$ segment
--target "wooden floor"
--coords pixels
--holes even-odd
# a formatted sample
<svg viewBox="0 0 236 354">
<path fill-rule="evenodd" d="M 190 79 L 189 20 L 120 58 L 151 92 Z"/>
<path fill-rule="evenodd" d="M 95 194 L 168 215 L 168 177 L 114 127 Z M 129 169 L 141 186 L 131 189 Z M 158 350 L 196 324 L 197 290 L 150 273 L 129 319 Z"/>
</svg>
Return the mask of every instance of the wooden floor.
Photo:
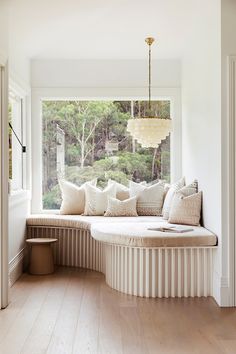
<svg viewBox="0 0 236 354">
<path fill-rule="evenodd" d="M 11 290 L 11 302 L 7 309 L 0 311 L 0 354 L 26 353 L 30 354 L 43 353 L 95 353 L 127 353 L 134 354 L 143 353 L 178 354 L 190 353 L 213 354 L 236 353 L 236 309 L 227 309 L 219 308 L 211 298 L 205 299 L 148 299 L 129 296 L 117 292 L 109 288 L 105 283 L 104 276 L 100 273 L 73 268 L 59 268 L 53 276 L 32 276 L 24 274 Z"/>
</svg>

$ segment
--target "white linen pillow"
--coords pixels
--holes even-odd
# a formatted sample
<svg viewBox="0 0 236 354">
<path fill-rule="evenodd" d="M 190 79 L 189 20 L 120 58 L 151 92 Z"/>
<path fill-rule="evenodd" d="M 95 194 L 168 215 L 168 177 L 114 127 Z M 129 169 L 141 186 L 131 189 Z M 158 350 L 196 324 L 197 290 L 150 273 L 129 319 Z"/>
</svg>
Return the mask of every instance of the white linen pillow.
<svg viewBox="0 0 236 354">
<path fill-rule="evenodd" d="M 141 185 L 137 183 L 131 181 L 130 184 L 130 196 L 132 197 L 136 196 L 137 198 L 137 211 L 138 215 L 150 215 L 157 216 L 161 215 L 163 203 L 164 195 L 164 184 L 163 182 L 159 182 L 153 185 L 149 186 Z"/>
<path fill-rule="evenodd" d="M 168 220 L 169 216 L 169 212 L 171 207 L 172 200 L 176 191 L 177 191 L 184 187 L 185 183 L 185 178 L 183 177 L 175 183 L 171 185 L 167 193 L 166 194 L 164 202 L 162 211 L 163 217 L 164 219 Z"/>
<path fill-rule="evenodd" d="M 86 184 L 84 188 L 85 188 L 85 204 L 84 215 L 92 216 L 95 215 L 104 215 L 105 212 L 107 208 L 108 198 L 108 197 L 112 197 L 115 198 L 116 196 L 116 188 L 115 184 L 110 184 L 112 185 L 108 186 L 103 190 L 100 189 L 90 184 Z"/>
<path fill-rule="evenodd" d="M 69 215 L 79 215 L 83 213 L 84 212 L 85 204 L 85 192 L 84 187 L 87 183 L 92 185 L 96 185 L 97 181 L 96 179 L 87 182 L 80 187 L 71 182 L 61 179 L 59 182 L 60 190 L 61 188 L 62 201 L 60 209 L 60 214 Z"/>
<path fill-rule="evenodd" d="M 169 216 L 168 222 L 171 223 L 179 224 L 194 225 L 199 225 L 199 224 L 201 213 L 202 192 L 195 193 L 185 197 L 182 193 L 179 192 L 174 195 L 170 211 Z"/>
<path fill-rule="evenodd" d="M 117 182 L 113 180 L 109 179 L 108 181 L 108 185 L 116 184 L 116 198 L 121 201 L 125 200 L 130 198 L 129 188 L 120 183 Z"/>
<path fill-rule="evenodd" d="M 122 201 L 114 198 L 109 197 L 108 200 L 108 204 L 106 212 L 104 216 L 106 217 L 110 217 L 127 216 L 134 216 L 134 217 L 138 216 L 137 212 L 136 207 L 137 200 L 136 197 L 133 197 Z"/>
</svg>

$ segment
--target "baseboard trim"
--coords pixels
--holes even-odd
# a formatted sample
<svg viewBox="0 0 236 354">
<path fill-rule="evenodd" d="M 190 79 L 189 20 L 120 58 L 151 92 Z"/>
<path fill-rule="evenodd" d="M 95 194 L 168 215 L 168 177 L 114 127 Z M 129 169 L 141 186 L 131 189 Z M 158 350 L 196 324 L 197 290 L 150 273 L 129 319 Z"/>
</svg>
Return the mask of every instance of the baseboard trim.
<svg viewBox="0 0 236 354">
<path fill-rule="evenodd" d="M 9 263 L 9 285 L 10 287 L 16 282 L 23 272 L 24 263 L 25 249 L 24 247 Z"/>
</svg>

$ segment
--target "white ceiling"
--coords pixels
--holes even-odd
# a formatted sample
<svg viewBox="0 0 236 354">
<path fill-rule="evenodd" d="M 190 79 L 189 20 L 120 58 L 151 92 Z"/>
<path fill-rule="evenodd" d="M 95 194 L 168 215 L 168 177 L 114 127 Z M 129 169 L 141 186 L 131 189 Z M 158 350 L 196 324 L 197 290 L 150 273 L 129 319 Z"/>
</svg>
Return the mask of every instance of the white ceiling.
<svg viewBox="0 0 236 354">
<path fill-rule="evenodd" d="M 148 35 L 152 35 L 158 40 L 153 49 L 153 58 L 180 58 L 186 48 L 191 42 L 192 33 L 201 29 L 201 23 L 203 16 L 203 6 L 209 10 L 215 0 L 103 0 L 10 0 L 10 46 L 14 51 L 18 48 L 30 58 L 45 59 L 55 58 L 64 59 L 139 59 L 147 58 L 147 48 L 143 39 Z"/>
</svg>

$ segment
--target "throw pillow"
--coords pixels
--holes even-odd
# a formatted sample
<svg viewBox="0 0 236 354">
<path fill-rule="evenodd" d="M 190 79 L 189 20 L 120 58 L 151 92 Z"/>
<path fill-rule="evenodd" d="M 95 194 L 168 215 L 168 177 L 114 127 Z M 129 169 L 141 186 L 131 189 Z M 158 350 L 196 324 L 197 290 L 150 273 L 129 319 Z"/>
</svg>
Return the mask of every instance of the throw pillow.
<svg viewBox="0 0 236 354">
<path fill-rule="evenodd" d="M 93 185 L 96 185 L 97 181 L 96 179 L 95 179 L 91 181 L 87 182 L 80 187 L 71 182 L 61 179 L 59 182 L 60 190 L 61 188 L 62 201 L 60 209 L 60 214 L 69 215 L 74 215 L 72 214 L 78 215 L 82 214 L 84 212 L 85 202 L 85 192 L 84 187 L 86 183 Z"/>
<path fill-rule="evenodd" d="M 95 215 L 104 215 L 105 212 L 107 208 L 108 198 L 108 197 L 112 197 L 115 198 L 116 196 L 116 188 L 115 184 L 110 184 L 112 185 L 108 186 L 103 190 L 100 189 L 90 184 L 86 184 L 85 187 L 85 204 L 84 215 L 92 216 Z"/>
<path fill-rule="evenodd" d="M 114 198 L 109 197 L 108 200 L 108 204 L 106 212 L 104 216 L 108 217 L 129 216 L 138 216 L 136 209 L 136 201 L 137 203 L 136 197 L 133 197 L 122 201 Z"/>
<path fill-rule="evenodd" d="M 177 191 L 184 187 L 185 183 L 185 178 L 183 177 L 178 181 L 170 186 L 170 187 L 165 197 L 165 198 L 162 211 L 163 217 L 164 219 L 168 220 L 169 216 L 169 212 L 171 207 L 172 200 L 176 191 Z"/>
<path fill-rule="evenodd" d="M 129 199 L 130 196 L 129 192 L 129 188 L 123 185 L 122 184 L 110 179 L 108 181 L 108 185 L 110 185 L 115 184 L 116 188 L 116 198 L 120 200 L 121 201 L 128 199 Z"/>
<path fill-rule="evenodd" d="M 170 211 L 169 216 L 168 222 L 171 223 L 179 224 L 194 225 L 199 225 L 201 211 L 202 192 L 195 193 L 191 195 L 185 197 L 182 193 L 179 192 L 174 195 Z"/>
<path fill-rule="evenodd" d="M 130 196 L 132 197 L 136 196 L 137 198 L 137 211 L 138 215 L 151 215 L 156 216 L 161 215 L 163 203 L 164 193 L 164 184 L 163 182 L 159 182 L 151 186 L 147 186 L 139 184 L 134 182 L 130 182 Z"/>
</svg>

